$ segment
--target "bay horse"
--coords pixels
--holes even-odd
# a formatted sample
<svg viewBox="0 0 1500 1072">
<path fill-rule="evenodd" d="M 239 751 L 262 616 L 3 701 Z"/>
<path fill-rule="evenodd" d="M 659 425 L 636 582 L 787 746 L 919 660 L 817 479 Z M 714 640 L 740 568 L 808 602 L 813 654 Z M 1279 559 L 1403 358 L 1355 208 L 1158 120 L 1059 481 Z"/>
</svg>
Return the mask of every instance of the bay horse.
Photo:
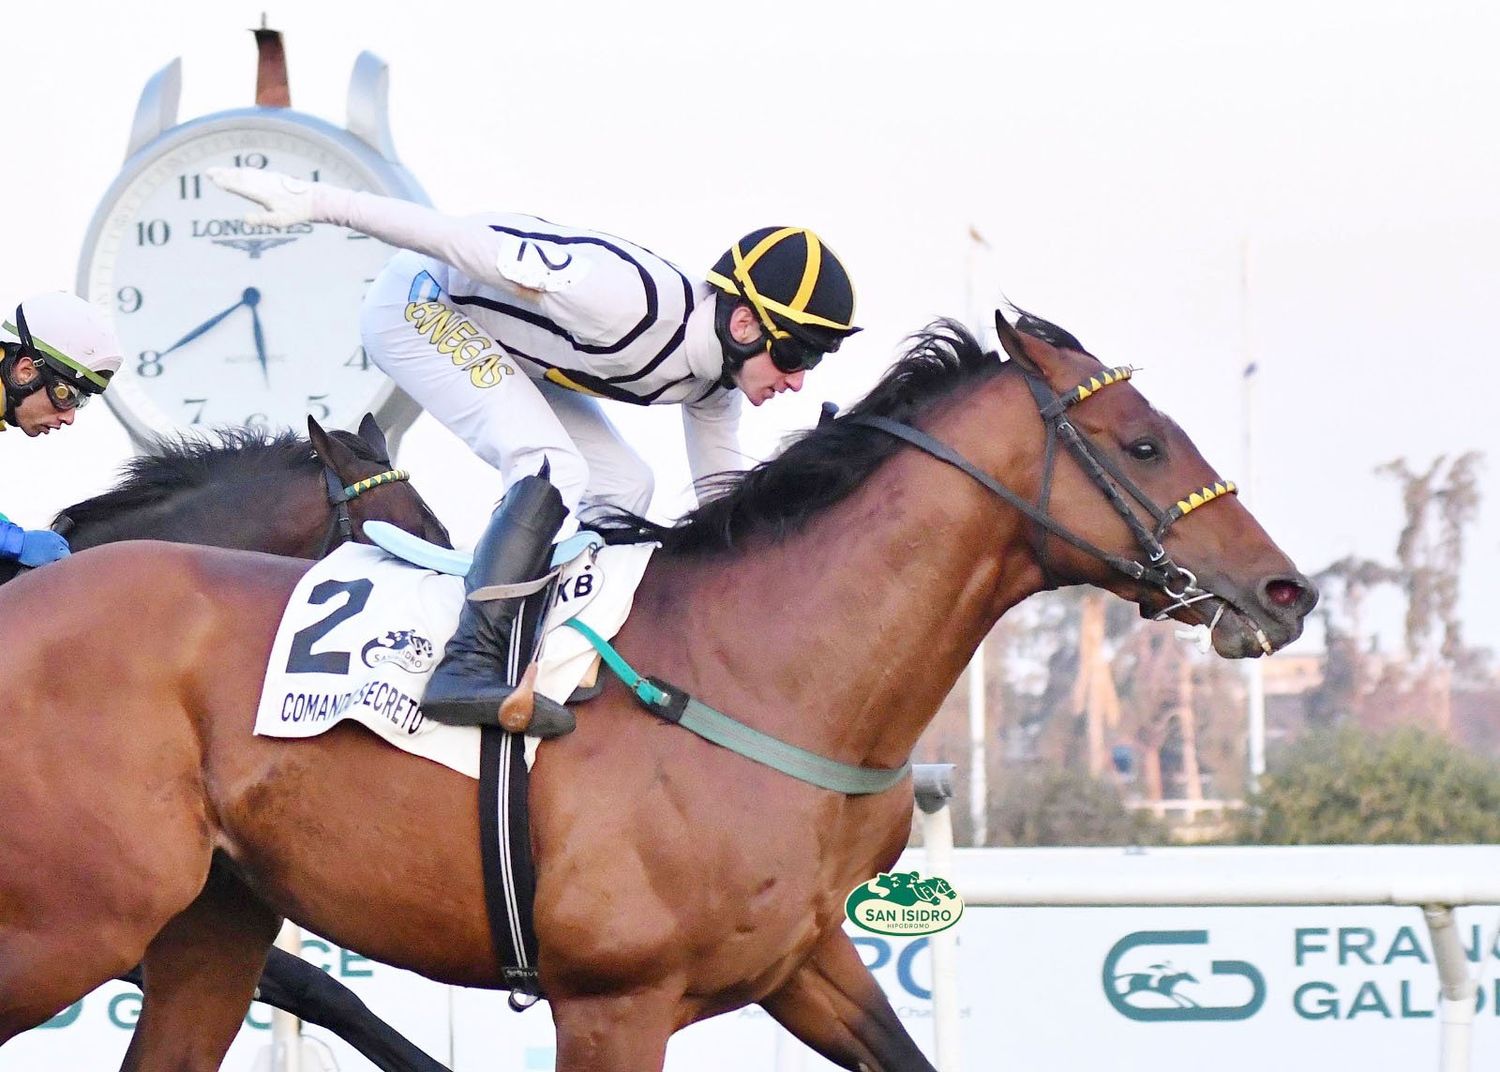
<svg viewBox="0 0 1500 1072">
<path fill-rule="evenodd" d="M 250 735 L 276 624 L 306 564 L 261 555 L 138 542 L 87 551 L 0 589 L 0 742 L 0 1042 L 42 1021 L 139 958 L 145 961 L 145 1002 L 126 1069 L 215 1069 L 235 1034 L 283 915 L 357 952 L 447 983 L 500 988 L 483 897 L 475 781 L 392 749 L 355 725 L 295 743 Z M 671 528 L 626 519 L 611 538 L 661 540 L 615 646 L 625 659 L 757 729 L 843 763 L 899 769 L 979 643 L 1006 609 L 1045 587 L 1092 583 L 1136 602 L 1143 612 L 1208 626 L 1221 656 L 1259 656 L 1295 640 L 1317 594 L 1171 421 L 1061 329 L 1024 314 L 1015 326 L 996 317 L 1006 361 L 951 323 L 928 329 L 866 399 L 735 481 Z M 530 784 L 540 979 L 555 1020 L 559 1072 L 660 1069 L 670 1034 L 703 1018 L 757 1002 L 804 1043 L 846 1069 L 931 1070 L 841 927 L 845 894 L 893 864 L 909 837 L 911 781 L 855 797 L 805 784 L 647 714 L 616 680 L 580 709 L 576 732 L 541 744 Z"/>
<path fill-rule="evenodd" d="M 366 413 L 356 433 L 325 429 L 310 416 L 306 440 L 288 431 L 268 436 L 258 428 L 223 428 L 207 435 L 159 440 L 148 453 L 125 462 L 123 480 L 112 490 L 61 510 L 53 525 L 76 551 L 129 539 L 153 539 L 256 551 L 303 559 L 320 558 L 345 539 L 363 540 L 363 521 L 381 519 L 443 546 L 451 546 L 445 528 L 407 480 L 406 471 L 393 469 L 385 436 L 372 415 Z"/>
</svg>

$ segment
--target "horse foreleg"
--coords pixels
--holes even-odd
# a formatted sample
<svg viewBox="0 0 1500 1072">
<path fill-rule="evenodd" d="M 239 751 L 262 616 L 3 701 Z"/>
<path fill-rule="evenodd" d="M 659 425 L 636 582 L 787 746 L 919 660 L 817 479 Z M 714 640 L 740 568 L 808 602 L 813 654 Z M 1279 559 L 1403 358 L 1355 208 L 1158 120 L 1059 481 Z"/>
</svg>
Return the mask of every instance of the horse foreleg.
<svg viewBox="0 0 1500 1072">
<path fill-rule="evenodd" d="M 551 1003 L 557 1039 L 556 1072 L 660 1072 L 664 1062 L 667 1040 L 678 1025 L 677 997 L 653 989 L 625 995 L 553 997 Z"/>
<path fill-rule="evenodd" d="M 268 952 L 280 925 L 280 918 L 225 869 L 215 865 L 200 896 L 170 922 L 151 940 L 143 962 L 143 1007 L 121 1072 L 144 1072 L 155 1069 L 189 1072 L 217 1070 L 244 1019 Z"/>
<path fill-rule="evenodd" d="M 803 964 L 782 987 L 760 1002 L 767 1012 L 800 1040 L 829 1060 L 845 1068 L 867 1072 L 936 1072 L 931 1064 L 910 1037 L 886 997 L 863 962 L 851 940 L 841 929 L 828 932 Z"/>
</svg>

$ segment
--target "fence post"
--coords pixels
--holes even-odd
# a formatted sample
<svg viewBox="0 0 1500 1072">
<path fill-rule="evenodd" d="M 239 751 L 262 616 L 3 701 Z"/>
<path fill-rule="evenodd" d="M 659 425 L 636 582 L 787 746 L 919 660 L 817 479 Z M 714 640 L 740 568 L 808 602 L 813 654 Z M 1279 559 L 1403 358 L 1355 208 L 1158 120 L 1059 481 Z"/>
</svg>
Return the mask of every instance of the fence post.
<svg viewBox="0 0 1500 1072">
<path fill-rule="evenodd" d="M 295 1015 L 280 1009 L 272 1009 L 272 1052 L 270 1066 L 273 1072 L 302 1072 L 302 1021 Z M 283 924 L 275 942 L 275 946 L 300 957 L 302 946 L 301 929 L 288 919 Z"/>
<path fill-rule="evenodd" d="M 1469 972 L 1465 953 L 1458 935 L 1451 905 L 1427 905 L 1423 910 L 1430 933 L 1440 981 L 1441 1037 L 1440 1072 L 1470 1072 L 1470 1046 L 1475 1010 L 1477 984 Z"/>
<path fill-rule="evenodd" d="M 951 879 L 953 875 L 953 839 L 950 802 L 953 795 L 953 764 L 922 764 L 913 767 L 914 790 L 917 804 L 923 814 L 922 827 L 928 862 L 928 874 Z M 956 937 L 951 928 L 931 936 L 932 972 L 932 992 L 936 1062 L 939 1072 L 961 1072 L 960 1024 L 957 990 Z"/>
</svg>

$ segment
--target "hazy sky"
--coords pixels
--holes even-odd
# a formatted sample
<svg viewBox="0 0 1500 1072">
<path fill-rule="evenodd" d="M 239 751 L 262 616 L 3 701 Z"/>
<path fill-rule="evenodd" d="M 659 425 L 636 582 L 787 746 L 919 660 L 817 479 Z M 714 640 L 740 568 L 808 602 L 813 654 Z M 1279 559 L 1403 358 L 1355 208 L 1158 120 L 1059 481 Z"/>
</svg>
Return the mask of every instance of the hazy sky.
<svg viewBox="0 0 1500 1072">
<path fill-rule="evenodd" d="M 361 48 L 378 52 L 392 67 L 392 124 L 399 151 L 438 207 L 455 212 L 514 209 L 625 235 L 700 271 L 738 234 L 768 222 L 817 227 L 854 272 L 865 331 L 790 396 L 750 414 L 744 442 L 760 457 L 787 431 L 811 423 L 823 398 L 849 404 L 874 382 L 908 333 L 938 315 L 965 316 L 971 279 L 980 301 L 1008 298 L 1067 326 L 1107 363 L 1143 366 L 1137 385 L 1183 424 L 1227 477 L 1245 475 L 1240 371 L 1251 353 L 1259 364 L 1255 511 L 1306 571 L 1352 552 L 1390 559 L 1400 518 L 1396 488 L 1371 470 L 1398 455 L 1424 467 L 1436 454 L 1486 451 L 1483 516 L 1471 539 L 1463 603 L 1471 639 L 1500 647 L 1500 435 L 1495 430 L 1492 314 L 1500 288 L 1499 8 L 1492 4 L 1358 2 L 917 4 L 325 4 L 302 1 L 268 14 L 287 35 L 294 107 L 342 122 L 349 69 Z M 152 4 L 10 4 L 5 14 L 4 194 L 0 212 L 0 305 L 39 289 L 73 286 L 82 233 L 120 164 L 141 85 L 174 56 L 184 59 L 181 119 L 252 103 L 255 61 L 250 34 L 265 4 L 158 1 Z M 40 525 L 58 508 L 109 486 L 128 443 L 102 405 L 46 441 L 0 436 L 0 511 Z M 409 433 L 401 460 L 462 541 L 473 539 L 499 488 L 494 474 L 426 419 Z M 675 409 L 660 407 L 620 418 L 658 468 L 658 512 L 674 512 L 688 479 Z M 992 246 L 971 265 L 969 227 Z"/>
</svg>

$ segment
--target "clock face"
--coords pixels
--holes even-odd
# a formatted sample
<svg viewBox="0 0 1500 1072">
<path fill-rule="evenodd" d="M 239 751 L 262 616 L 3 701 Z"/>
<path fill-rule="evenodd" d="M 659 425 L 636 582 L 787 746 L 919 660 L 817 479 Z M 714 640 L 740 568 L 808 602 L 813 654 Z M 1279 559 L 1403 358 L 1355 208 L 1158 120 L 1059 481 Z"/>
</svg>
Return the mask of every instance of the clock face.
<svg viewBox="0 0 1500 1072">
<path fill-rule="evenodd" d="M 333 225 L 304 223 L 283 228 L 245 225 L 242 216 L 258 207 L 215 186 L 203 173 L 214 165 L 269 168 L 295 177 L 357 189 L 373 189 L 370 172 L 334 140 L 289 127 L 218 127 L 174 144 L 138 172 L 104 209 L 85 268 L 89 301 L 111 311 L 126 359 L 106 396 L 136 430 L 167 432 L 224 425 L 304 428 L 308 413 L 330 426 L 350 427 L 389 390 L 384 375 L 369 362 L 360 342 L 358 319 L 362 295 L 394 250 L 380 242 Z"/>
</svg>

